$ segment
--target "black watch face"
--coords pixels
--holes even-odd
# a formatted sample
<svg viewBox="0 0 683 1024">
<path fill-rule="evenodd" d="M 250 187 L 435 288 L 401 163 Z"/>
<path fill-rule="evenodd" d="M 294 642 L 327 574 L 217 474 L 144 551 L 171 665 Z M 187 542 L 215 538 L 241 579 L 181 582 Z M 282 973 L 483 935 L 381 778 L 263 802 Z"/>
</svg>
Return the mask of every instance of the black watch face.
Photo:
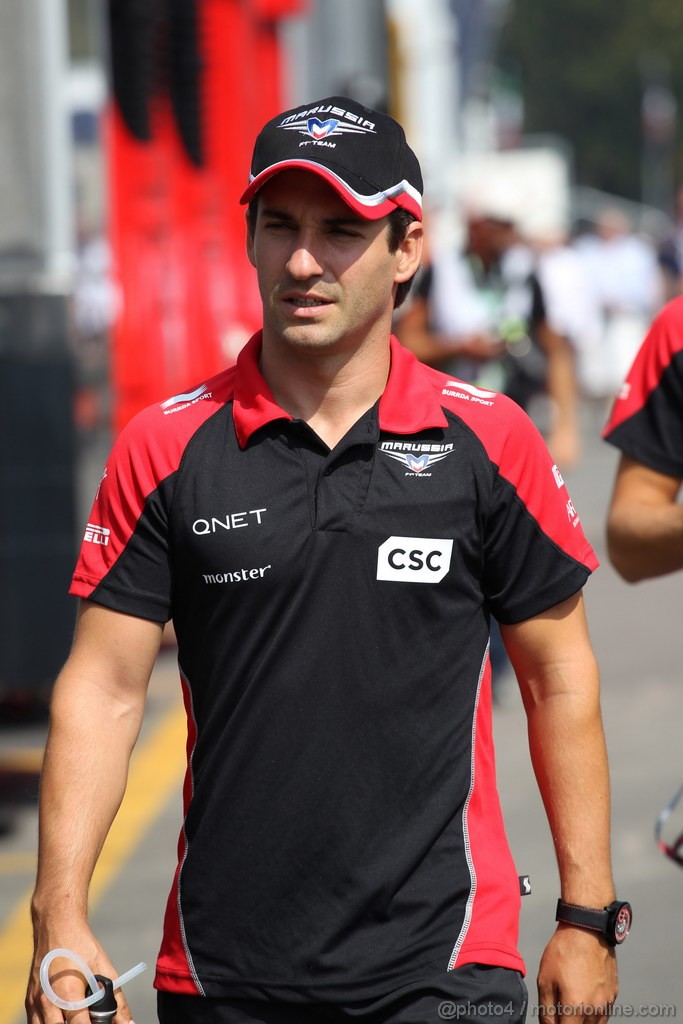
<svg viewBox="0 0 683 1024">
<path fill-rule="evenodd" d="M 616 943 L 620 944 L 624 941 L 628 934 L 631 926 L 632 914 L 629 903 L 622 903 L 618 909 L 614 923 L 614 938 Z"/>
</svg>

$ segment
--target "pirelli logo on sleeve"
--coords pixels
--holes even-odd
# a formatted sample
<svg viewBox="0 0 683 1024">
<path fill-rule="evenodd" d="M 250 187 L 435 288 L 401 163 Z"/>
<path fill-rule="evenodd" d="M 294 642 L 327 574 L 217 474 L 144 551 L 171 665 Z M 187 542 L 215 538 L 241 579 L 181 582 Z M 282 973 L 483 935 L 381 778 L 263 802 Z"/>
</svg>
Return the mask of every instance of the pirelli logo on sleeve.
<svg viewBox="0 0 683 1024">
<path fill-rule="evenodd" d="M 444 579 L 450 568 L 453 544 L 453 539 L 438 539 L 392 536 L 378 548 L 377 580 L 383 581 L 421 583 L 437 583 Z"/>
<path fill-rule="evenodd" d="M 99 546 L 109 546 L 111 530 L 109 529 L 92 523 L 88 523 L 84 533 L 84 541 Z"/>
</svg>

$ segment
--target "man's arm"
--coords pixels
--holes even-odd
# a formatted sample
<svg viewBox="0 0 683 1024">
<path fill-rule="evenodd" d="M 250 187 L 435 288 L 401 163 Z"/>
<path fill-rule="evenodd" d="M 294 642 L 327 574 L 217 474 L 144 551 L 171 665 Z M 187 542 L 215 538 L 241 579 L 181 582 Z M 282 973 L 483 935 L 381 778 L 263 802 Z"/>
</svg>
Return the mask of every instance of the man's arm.
<svg viewBox="0 0 683 1024">
<path fill-rule="evenodd" d="M 539 342 L 547 357 L 546 388 L 552 407 L 552 419 L 547 440 L 548 448 L 560 469 L 570 469 L 579 461 L 581 452 L 580 434 L 578 416 L 578 388 L 576 375 L 574 350 L 568 338 L 554 331 L 545 320 L 539 330 Z"/>
<path fill-rule="evenodd" d="M 588 635 L 581 595 L 576 595 L 536 617 L 514 625 L 501 626 L 502 635 L 519 681 L 527 717 L 532 762 L 550 825 L 559 868 L 562 898 L 567 902 L 602 909 L 614 899 L 609 840 L 610 812 L 608 768 L 599 701 L 599 675 Z M 541 959 L 538 981 L 538 997 L 540 1006 L 608 1007 L 617 995 L 617 974 L 615 952 L 602 938 L 579 928 L 560 923 Z"/>
<path fill-rule="evenodd" d="M 427 301 L 422 296 L 416 295 L 412 300 L 408 308 L 401 314 L 394 327 L 394 331 L 404 346 L 411 350 L 420 361 L 436 368 L 440 368 L 455 357 L 463 357 L 485 362 L 501 354 L 503 346 L 491 336 L 484 333 L 470 334 L 458 338 L 432 331 L 429 326 Z"/>
<path fill-rule="evenodd" d="M 115 978 L 118 974 L 90 930 L 87 919 L 88 888 L 96 862 L 124 794 L 130 756 L 141 726 L 147 687 L 162 636 L 162 625 L 115 612 L 89 602 L 82 602 L 71 654 L 55 685 L 51 707 L 51 721 L 41 782 L 38 876 L 31 908 L 34 926 L 35 954 L 26 1003 L 28 1024 L 51 1024 L 62 1021 L 62 1012 L 44 999 L 37 974 L 42 958 L 51 949 L 63 946 L 79 954 L 95 972 Z M 75 1001 L 84 998 L 83 986 L 76 977 L 62 982 L 58 992 L 62 998 Z M 119 991 L 119 1009 L 113 1024 L 128 1024 L 132 1017 Z M 87 1024 L 88 1014 L 86 1009 L 73 1017 L 74 1024 Z"/>
<path fill-rule="evenodd" d="M 608 551 L 611 562 L 625 580 L 634 582 L 683 569 L 683 505 L 676 503 L 682 481 L 654 470 L 622 454 L 618 468 L 608 516 L 607 529 Z"/>
</svg>

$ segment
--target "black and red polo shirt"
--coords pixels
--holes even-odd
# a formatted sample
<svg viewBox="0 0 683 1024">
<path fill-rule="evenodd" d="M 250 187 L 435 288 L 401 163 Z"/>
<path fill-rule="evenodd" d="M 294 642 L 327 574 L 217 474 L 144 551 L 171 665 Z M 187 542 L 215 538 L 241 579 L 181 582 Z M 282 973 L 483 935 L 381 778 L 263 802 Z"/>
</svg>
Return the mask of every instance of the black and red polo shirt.
<svg viewBox="0 0 683 1024">
<path fill-rule="evenodd" d="M 427 368 L 392 338 L 391 374 L 382 396 L 331 452 L 309 427 L 278 408 L 258 368 L 259 335 L 241 352 L 236 367 L 139 415 L 119 437 L 106 468 L 85 534 L 72 592 L 122 612 L 175 624 L 189 732 L 184 821 L 155 982 L 164 991 L 232 997 L 322 1001 L 379 996 L 436 971 L 475 962 L 524 970 L 517 948 L 520 883 L 507 845 L 495 782 L 488 647 L 490 614 L 509 624 L 535 615 L 576 593 L 597 564 L 565 486 L 535 428 L 514 402 Z"/>
<path fill-rule="evenodd" d="M 638 353 L 620 393 L 615 402 L 603 434 L 604 439 L 618 448 L 629 457 L 660 473 L 683 479 L 683 298 L 677 298 L 666 305 L 655 319 Z"/>
</svg>

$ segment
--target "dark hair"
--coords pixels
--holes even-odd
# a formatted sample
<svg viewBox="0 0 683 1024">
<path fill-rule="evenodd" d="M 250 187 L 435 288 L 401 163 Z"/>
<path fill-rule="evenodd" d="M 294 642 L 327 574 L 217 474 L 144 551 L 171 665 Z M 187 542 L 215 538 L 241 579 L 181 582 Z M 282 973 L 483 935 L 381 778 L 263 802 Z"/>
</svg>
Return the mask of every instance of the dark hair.
<svg viewBox="0 0 683 1024">
<path fill-rule="evenodd" d="M 248 203 L 246 214 L 248 229 L 251 236 L 253 236 L 255 232 L 257 217 L 259 196 L 257 192 Z"/>
<path fill-rule="evenodd" d="M 416 220 L 413 214 L 402 208 L 397 207 L 388 217 L 388 224 L 389 232 L 388 245 L 390 253 L 396 252 L 406 236 L 411 223 Z M 408 295 L 416 275 L 414 274 L 411 278 L 398 284 L 394 302 L 394 309 L 398 309 L 404 302 Z"/>
<path fill-rule="evenodd" d="M 396 252 L 406 236 L 409 227 L 416 219 L 413 214 L 402 208 L 397 208 L 388 215 L 388 246 L 390 254 Z M 255 230 L 257 218 L 259 197 L 257 193 L 248 204 L 246 215 L 249 233 L 253 236 Z M 409 280 L 398 284 L 394 304 L 395 309 L 399 308 L 407 297 L 415 277 L 414 275 Z"/>
</svg>

